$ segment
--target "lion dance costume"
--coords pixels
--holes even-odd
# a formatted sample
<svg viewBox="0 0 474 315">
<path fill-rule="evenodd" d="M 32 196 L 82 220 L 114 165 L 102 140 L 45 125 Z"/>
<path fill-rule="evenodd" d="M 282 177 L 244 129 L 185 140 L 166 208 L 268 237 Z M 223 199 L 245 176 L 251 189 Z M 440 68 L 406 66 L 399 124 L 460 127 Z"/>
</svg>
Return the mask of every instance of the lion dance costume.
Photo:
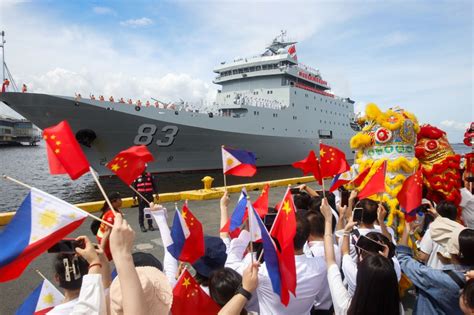
<svg viewBox="0 0 474 315">
<path fill-rule="evenodd" d="M 350 142 L 351 148 L 356 149 L 355 163 L 353 166 L 353 173 L 358 174 L 370 167 L 370 171 L 364 181 L 357 187 L 352 187 L 360 191 L 366 184 L 385 159 L 387 162 L 387 168 L 385 180 L 385 192 L 382 197 L 389 207 L 389 212 L 387 222 L 388 226 L 396 227 L 398 234 L 403 231 L 405 218 L 403 212 L 399 210 L 397 195 L 401 189 L 405 179 L 416 171 L 419 165 L 418 159 L 415 156 L 415 150 L 416 136 L 420 128 L 417 119 L 413 114 L 398 108 L 390 109 L 383 113 L 375 104 L 372 103 L 367 105 L 364 117 L 359 118 L 358 123 L 362 126 L 362 130 L 352 137 Z"/>
<path fill-rule="evenodd" d="M 424 185 L 427 190 L 427 198 L 437 203 L 443 200 L 451 201 L 459 207 L 461 200 L 460 187 L 461 189 L 460 165 L 461 155 L 455 154 L 449 143 L 445 132 L 431 125 L 422 125 L 419 133 L 415 151 L 418 158 L 421 164 L 424 177 Z"/>
</svg>

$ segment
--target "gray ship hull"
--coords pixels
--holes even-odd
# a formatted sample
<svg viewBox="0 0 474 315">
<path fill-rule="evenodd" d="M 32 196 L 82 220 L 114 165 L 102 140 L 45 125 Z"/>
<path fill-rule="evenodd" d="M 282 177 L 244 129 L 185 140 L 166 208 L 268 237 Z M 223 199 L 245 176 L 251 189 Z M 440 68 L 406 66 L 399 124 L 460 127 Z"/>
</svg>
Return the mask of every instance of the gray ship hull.
<svg viewBox="0 0 474 315">
<path fill-rule="evenodd" d="M 149 171 L 156 173 L 218 169 L 222 167 L 221 154 L 221 144 L 254 152 L 257 158 L 257 166 L 267 166 L 288 165 L 305 157 L 310 149 L 316 149 L 319 142 L 317 133 L 318 127 L 315 119 L 303 118 L 296 124 L 291 119 L 292 112 L 278 111 L 280 116 L 278 120 L 270 120 L 276 110 L 259 108 L 261 114 L 256 117 L 250 115 L 240 118 L 216 116 L 211 117 L 208 113 L 197 113 L 160 109 L 153 107 L 142 107 L 138 109 L 132 105 L 68 97 L 29 93 L 2 93 L 0 100 L 42 129 L 54 125 L 63 120 L 67 120 L 75 133 L 81 130 L 91 130 L 97 136 L 90 147 L 82 146 L 91 165 L 103 176 L 113 174 L 105 166 L 118 152 L 136 144 L 146 144 L 155 158 L 154 162 L 149 163 Z M 351 133 L 347 131 L 346 136 L 323 140 L 326 144 L 336 146 L 343 150 L 348 158 L 353 158 L 348 145 Z"/>
</svg>

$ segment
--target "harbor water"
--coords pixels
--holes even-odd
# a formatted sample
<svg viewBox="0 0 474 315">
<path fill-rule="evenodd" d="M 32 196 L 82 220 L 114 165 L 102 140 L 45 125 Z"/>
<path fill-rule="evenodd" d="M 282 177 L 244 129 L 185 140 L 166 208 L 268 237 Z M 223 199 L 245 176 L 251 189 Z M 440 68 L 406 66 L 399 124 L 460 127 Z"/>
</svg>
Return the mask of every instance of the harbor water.
<svg viewBox="0 0 474 315">
<path fill-rule="evenodd" d="M 66 175 L 50 175 L 46 152 L 45 144 L 42 140 L 38 146 L 4 147 L 0 147 L 0 174 L 4 174 L 19 180 L 27 184 L 45 191 L 69 202 L 76 203 L 104 200 L 90 173 L 85 174 L 80 178 L 74 181 Z M 194 189 L 199 189 L 203 187 L 202 178 L 208 175 L 214 178 L 213 186 L 223 186 L 223 181 L 222 169 L 198 172 L 154 174 L 160 193 L 171 192 Z M 228 185 L 259 181 L 301 176 L 301 172 L 289 166 L 273 167 L 260 168 L 255 176 L 251 178 L 228 176 L 227 181 Z M 28 192 L 25 188 L 2 178 L 0 182 L 0 212 L 16 211 Z M 108 193 L 118 190 L 125 198 L 133 195 L 132 191 L 116 177 L 101 177 L 100 181 Z M 220 168 L 221 164 L 215 167 Z"/>
<path fill-rule="evenodd" d="M 0 147 L 0 173 L 17 179 L 32 186 L 43 190 L 69 202 L 74 203 L 103 200 L 101 195 L 90 173 L 86 174 L 74 182 L 66 175 L 50 175 L 46 152 L 45 143 L 41 142 L 38 146 L 6 147 Z M 176 173 L 156 174 L 155 177 L 160 193 L 202 188 L 201 178 L 208 175 L 214 178 L 213 186 L 223 186 L 222 170 L 217 170 L 187 173 Z M 251 178 L 228 176 L 227 181 L 228 185 L 301 176 L 301 172 L 289 166 L 273 167 L 260 168 L 255 176 Z M 4 179 L 0 179 L 0 212 L 14 211 L 18 208 L 28 191 L 23 187 Z M 125 197 L 133 196 L 133 192 L 116 177 L 101 177 L 101 182 L 107 192 L 118 191 Z M 453 149 L 458 153 L 463 154 L 469 152 L 470 148 L 462 144 L 454 144 Z M 216 165 L 217 169 L 221 165 Z"/>
</svg>

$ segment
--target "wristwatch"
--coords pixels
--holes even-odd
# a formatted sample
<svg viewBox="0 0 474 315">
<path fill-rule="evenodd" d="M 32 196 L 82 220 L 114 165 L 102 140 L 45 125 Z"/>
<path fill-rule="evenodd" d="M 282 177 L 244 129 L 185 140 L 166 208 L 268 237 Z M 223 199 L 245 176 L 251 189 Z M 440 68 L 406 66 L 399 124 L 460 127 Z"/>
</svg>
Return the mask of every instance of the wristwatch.
<svg viewBox="0 0 474 315">
<path fill-rule="evenodd" d="M 240 294 L 244 296 L 248 301 L 251 299 L 252 295 L 253 294 L 243 288 L 241 284 L 237 289 L 236 294 Z"/>
</svg>

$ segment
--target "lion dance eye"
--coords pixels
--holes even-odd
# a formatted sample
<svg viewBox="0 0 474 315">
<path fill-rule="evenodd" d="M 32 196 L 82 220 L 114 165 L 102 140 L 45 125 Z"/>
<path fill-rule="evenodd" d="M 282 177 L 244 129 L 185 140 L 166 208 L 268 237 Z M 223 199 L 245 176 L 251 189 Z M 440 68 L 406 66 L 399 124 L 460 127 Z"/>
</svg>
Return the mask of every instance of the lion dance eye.
<svg viewBox="0 0 474 315">
<path fill-rule="evenodd" d="M 425 147 L 426 151 L 430 152 L 434 151 L 438 148 L 439 144 L 437 140 L 429 140 L 425 143 Z"/>
<path fill-rule="evenodd" d="M 389 141 L 392 137 L 392 132 L 389 130 L 385 128 L 380 128 L 376 130 L 375 135 L 376 140 L 380 143 L 385 143 Z"/>
</svg>

